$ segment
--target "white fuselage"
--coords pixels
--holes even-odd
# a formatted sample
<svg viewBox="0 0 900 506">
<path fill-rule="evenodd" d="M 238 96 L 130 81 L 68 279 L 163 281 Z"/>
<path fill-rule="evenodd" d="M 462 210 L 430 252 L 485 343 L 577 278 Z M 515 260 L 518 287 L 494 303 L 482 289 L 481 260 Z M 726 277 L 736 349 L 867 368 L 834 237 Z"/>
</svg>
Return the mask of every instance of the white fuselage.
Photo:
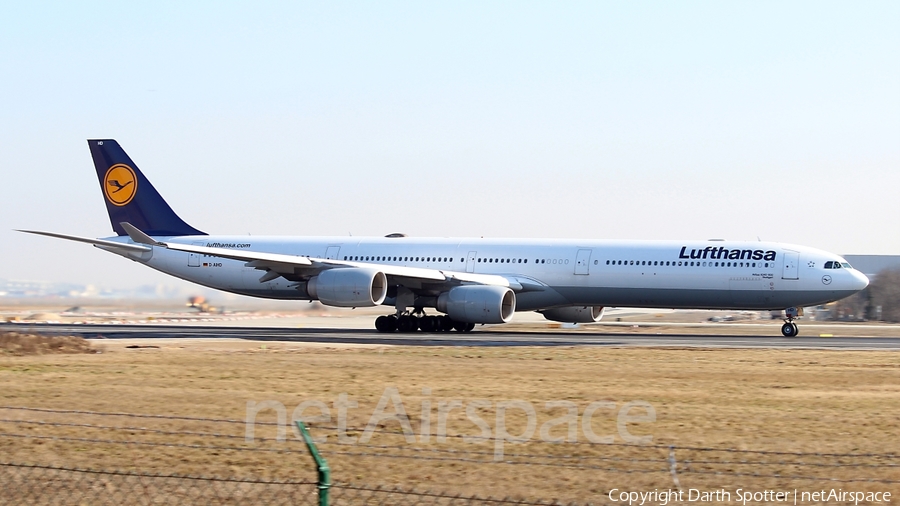
<svg viewBox="0 0 900 506">
<path fill-rule="evenodd" d="M 386 265 L 428 268 L 433 270 L 501 275 L 527 288 L 517 294 L 516 311 L 527 311 L 565 306 L 584 306 L 719 309 L 780 309 L 821 304 L 846 297 L 866 287 L 868 279 L 853 268 L 825 269 L 826 262 L 847 263 L 840 256 L 817 249 L 782 243 L 714 241 L 622 241 L 490 239 L 343 237 L 190 236 L 158 239 L 168 242 L 230 249 L 285 254 Z M 238 261 L 160 248 L 151 252 L 126 256 L 168 274 L 209 287 L 250 296 L 283 299 L 304 299 L 308 297 L 295 281 L 283 278 L 260 282 L 263 272 Z M 110 241 L 131 242 L 127 237 L 114 237 Z M 427 283 L 420 289 L 427 291 Z"/>
</svg>

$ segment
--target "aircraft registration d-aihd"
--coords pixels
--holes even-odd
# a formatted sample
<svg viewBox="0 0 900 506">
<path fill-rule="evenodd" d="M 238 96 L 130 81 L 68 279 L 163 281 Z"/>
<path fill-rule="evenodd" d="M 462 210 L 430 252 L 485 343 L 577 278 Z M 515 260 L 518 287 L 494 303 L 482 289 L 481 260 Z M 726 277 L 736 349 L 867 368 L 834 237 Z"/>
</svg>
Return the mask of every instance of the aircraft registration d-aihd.
<svg viewBox="0 0 900 506">
<path fill-rule="evenodd" d="M 793 319 L 803 314 L 800 308 L 827 303 L 852 295 L 868 286 L 868 279 L 838 255 L 807 247 L 771 242 L 698 241 L 637 241 L 417 238 L 394 234 L 383 237 L 270 237 L 209 235 L 187 224 L 175 213 L 115 140 L 88 140 L 115 237 L 96 239 L 39 231 L 26 232 L 87 243 L 171 275 L 212 288 L 250 296 L 278 299 L 314 300 L 336 307 L 394 306 L 395 314 L 377 317 L 375 325 L 380 332 L 410 332 L 471 331 L 476 324 L 510 323 L 516 311 L 537 311 L 549 320 L 570 323 L 599 322 L 605 307 L 772 310 L 785 310 L 784 336 L 796 336 L 798 331 Z M 425 308 L 433 308 L 443 316 L 425 316 Z"/>
</svg>

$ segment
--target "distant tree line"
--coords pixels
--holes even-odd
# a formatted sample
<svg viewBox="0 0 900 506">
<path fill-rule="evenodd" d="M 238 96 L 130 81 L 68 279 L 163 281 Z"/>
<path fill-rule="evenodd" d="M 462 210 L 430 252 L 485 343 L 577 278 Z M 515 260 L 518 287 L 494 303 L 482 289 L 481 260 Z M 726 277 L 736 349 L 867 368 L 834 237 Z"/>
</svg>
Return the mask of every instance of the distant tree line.
<svg viewBox="0 0 900 506">
<path fill-rule="evenodd" d="M 832 308 L 830 316 L 832 320 L 849 320 L 854 321 L 869 320 L 896 323 L 900 322 L 900 268 L 888 268 L 879 272 L 871 279 L 868 287 L 859 293 L 836 302 Z"/>
</svg>

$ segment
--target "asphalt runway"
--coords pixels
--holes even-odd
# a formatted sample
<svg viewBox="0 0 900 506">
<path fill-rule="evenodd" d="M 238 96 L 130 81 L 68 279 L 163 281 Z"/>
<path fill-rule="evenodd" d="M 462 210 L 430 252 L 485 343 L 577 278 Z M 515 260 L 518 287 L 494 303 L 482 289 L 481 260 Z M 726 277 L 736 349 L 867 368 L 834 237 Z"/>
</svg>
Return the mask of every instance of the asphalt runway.
<svg viewBox="0 0 900 506">
<path fill-rule="evenodd" d="M 816 336 L 787 338 L 769 335 L 761 336 L 701 334 L 631 334 L 573 332 L 521 331 L 515 332 L 485 331 L 437 333 L 385 334 L 370 330 L 312 328 L 202 326 L 155 325 L 47 324 L 43 323 L 25 324 L 0 323 L 0 331 L 11 331 L 63 335 L 75 335 L 90 339 L 217 339 L 228 338 L 258 341 L 417 346 L 602 346 L 732 348 L 773 348 L 784 349 L 797 348 L 867 350 L 900 350 L 900 337 L 836 337 L 824 338 Z"/>
</svg>

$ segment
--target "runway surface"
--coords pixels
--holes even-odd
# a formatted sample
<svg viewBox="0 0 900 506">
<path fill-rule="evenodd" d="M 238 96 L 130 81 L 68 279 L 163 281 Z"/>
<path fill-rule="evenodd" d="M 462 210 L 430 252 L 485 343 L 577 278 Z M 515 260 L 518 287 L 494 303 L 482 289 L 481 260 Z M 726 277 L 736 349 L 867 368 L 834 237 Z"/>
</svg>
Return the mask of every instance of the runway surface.
<svg viewBox="0 0 900 506">
<path fill-rule="evenodd" d="M 9 331 L 80 336 L 89 339 L 221 339 L 226 338 L 262 341 L 415 346 L 600 346 L 741 348 L 798 348 L 880 350 L 900 350 L 900 337 L 797 337 L 700 334 L 633 334 L 607 333 L 527 331 L 509 332 L 485 331 L 437 333 L 385 334 L 370 330 L 314 328 L 200 326 L 154 325 L 46 324 L 42 323 L 26 324 L 0 323 L 0 331 Z"/>
</svg>

